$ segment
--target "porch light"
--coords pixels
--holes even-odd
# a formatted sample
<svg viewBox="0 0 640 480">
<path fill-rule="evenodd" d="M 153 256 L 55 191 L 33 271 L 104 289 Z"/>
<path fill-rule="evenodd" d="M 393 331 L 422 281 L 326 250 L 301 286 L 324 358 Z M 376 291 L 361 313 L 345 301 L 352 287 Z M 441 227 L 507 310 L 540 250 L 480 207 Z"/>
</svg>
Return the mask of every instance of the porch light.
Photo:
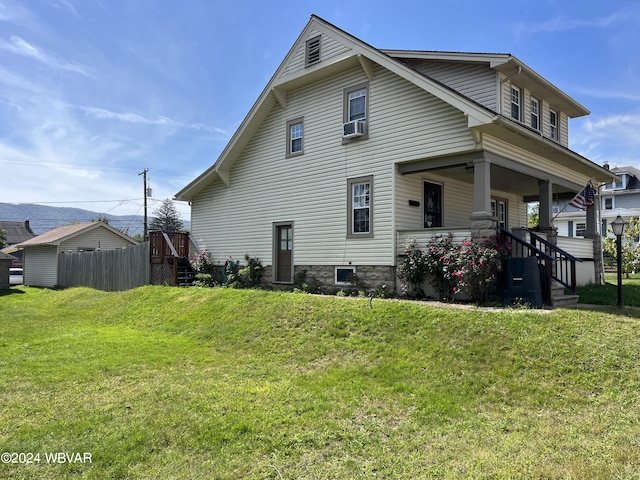
<svg viewBox="0 0 640 480">
<path fill-rule="evenodd" d="M 616 236 L 617 258 L 617 285 L 618 307 L 622 307 L 622 240 L 622 236 L 627 222 L 623 220 L 619 214 L 616 219 L 611 223 L 612 230 Z"/>
</svg>

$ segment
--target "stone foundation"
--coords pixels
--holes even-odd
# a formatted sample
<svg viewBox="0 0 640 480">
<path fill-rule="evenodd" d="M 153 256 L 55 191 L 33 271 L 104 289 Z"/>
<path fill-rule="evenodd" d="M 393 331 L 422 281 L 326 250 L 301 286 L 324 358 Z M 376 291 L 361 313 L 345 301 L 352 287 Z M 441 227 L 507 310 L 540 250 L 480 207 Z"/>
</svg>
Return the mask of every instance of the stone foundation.
<svg viewBox="0 0 640 480">
<path fill-rule="evenodd" d="M 357 285 L 335 285 L 335 265 L 295 265 L 294 281 L 290 284 L 273 282 L 273 267 L 265 264 L 261 284 L 281 289 L 300 287 L 303 282 L 308 284 L 317 282 L 319 287 L 330 289 L 334 288 L 339 289 L 352 287 L 367 291 L 380 288 L 384 285 L 387 291 L 396 291 L 396 280 L 395 267 L 391 266 L 359 265 L 354 267 L 357 278 Z M 214 279 L 221 284 L 224 280 L 224 265 L 215 267 Z"/>
<path fill-rule="evenodd" d="M 368 266 L 358 265 L 354 266 L 357 279 L 357 283 L 354 287 L 365 290 L 371 290 L 379 288 L 384 285 L 386 290 L 395 291 L 396 285 L 396 280 L 395 267 L 391 266 Z M 330 265 L 295 265 L 295 272 L 296 279 L 305 278 L 305 283 L 314 278 L 323 287 L 329 287 L 344 288 L 346 285 L 336 285 L 335 280 L 335 270 L 336 266 Z"/>
</svg>

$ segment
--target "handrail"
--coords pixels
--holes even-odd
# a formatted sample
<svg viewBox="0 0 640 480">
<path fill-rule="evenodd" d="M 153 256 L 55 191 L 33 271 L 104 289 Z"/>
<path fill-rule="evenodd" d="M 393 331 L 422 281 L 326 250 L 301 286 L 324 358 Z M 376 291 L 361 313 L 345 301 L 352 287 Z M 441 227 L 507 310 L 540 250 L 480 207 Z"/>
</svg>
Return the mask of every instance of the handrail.
<svg viewBox="0 0 640 480">
<path fill-rule="evenodd" d="M 507 230 L 502 227 L 498 226 L 498 229 L 501 234 L 510 238 L 529 250 L 530 251 L 541 257 L 545 260 L 553 261 L 555 259 L 546 253 L 542 250 L 536 247 L 530 243 L 513 234 Z"/>
<path fill-rule="evenodd" d="M 538 242 L 545 247 L 545 251 L 553 256 L 555 268 L 552 271 L 552 279 L 556 281 L 560 284 L 569 289 L 575 294 L 577 285 L 576 262 L 582 262 L 582 261 L 532 231 L 529 231 L 532 245 Z"/>
</svg>

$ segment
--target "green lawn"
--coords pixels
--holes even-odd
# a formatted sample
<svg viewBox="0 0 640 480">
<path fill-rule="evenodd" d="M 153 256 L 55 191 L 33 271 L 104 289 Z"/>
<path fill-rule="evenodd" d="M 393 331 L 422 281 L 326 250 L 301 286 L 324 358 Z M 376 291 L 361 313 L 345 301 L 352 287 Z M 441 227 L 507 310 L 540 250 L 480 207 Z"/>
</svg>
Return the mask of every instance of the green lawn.
<svg viewBox="0 0 640 480">
<path fill-rule="evenodd" d="M 640 332 L 636 310 L 617 312 L 615 308 L 601 311 L 447 308 L 394 300 L 374 300 L 372 309 L 366 299 L 326 297 L 287 293 L 217 289 L 147 287 L 113 294 L 84 289 L 56 291 L 20 287 L 0 297 L 0 452 L 40 453 L 40 464 L 0 464 L 0 478 L 32 479 L 338 479 L 403 478 L 640 479 Z M 91 453 L 91 463 L 53 464 L 45 462 L 46 452 Z"/>
<path fill-rule="evenodd" d="M 617 274 L 605 274 L 605 285 L 591 285 L 583 287 L 579 287 L 577 292 L 580 296 L 580 303 L 604 305 L 617 305 Z M 624 306 L 640 307 L 640 274 L 633 274 L 627 278 L 623 275 L 622 282 L 622 298 Z"/>
</svg>

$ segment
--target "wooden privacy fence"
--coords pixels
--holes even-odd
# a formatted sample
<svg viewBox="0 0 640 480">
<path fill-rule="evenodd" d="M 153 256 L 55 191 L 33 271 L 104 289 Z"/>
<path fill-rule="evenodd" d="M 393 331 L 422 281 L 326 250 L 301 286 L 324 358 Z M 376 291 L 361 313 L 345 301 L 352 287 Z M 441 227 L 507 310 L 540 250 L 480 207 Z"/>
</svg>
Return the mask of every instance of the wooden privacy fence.
<svg viewBox="0 0 640 480">
<path fill-rule="evenodd" d="M 150 265 L 149 261 L 150 249 L 149 243 L 147 242 L 124 249 L 74 253 L 62 253 L 58 255 L 58 286 L 63 287 L 83 286 L 106 291 L 117 291 L 130 289 L 150 284 Z"/>
</svg>

